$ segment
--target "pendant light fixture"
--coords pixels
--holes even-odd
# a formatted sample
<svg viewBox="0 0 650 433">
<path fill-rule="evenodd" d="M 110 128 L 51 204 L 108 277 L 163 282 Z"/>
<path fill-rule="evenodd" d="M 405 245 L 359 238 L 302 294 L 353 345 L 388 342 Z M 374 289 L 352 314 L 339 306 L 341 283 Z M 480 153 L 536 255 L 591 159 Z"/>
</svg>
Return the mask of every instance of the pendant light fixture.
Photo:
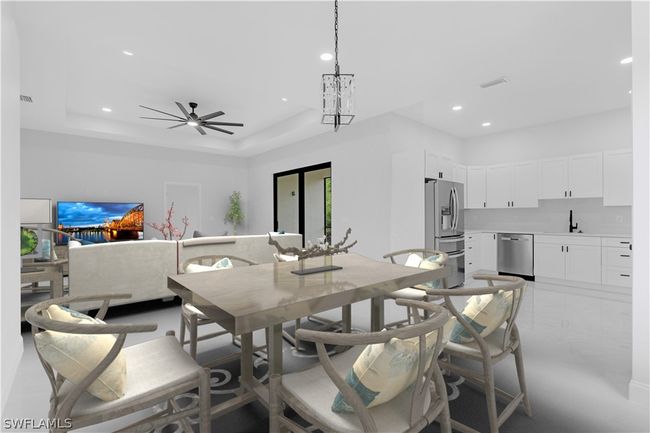
<svg viewBox="0 0 650 433">
<path fill-rule="evenodd" d="M 334 74 L 323 74 L 322 79 L 323 103 L 322 124 L 334 125 L 334 130 L 337 131 L 340 125 L 349 125 L 355 116 L 354 113 L 354 86 L 355 88 L 354 74 L 340 74 L 340 70 L 338 60 L 338 0 L 334 0 L 334 28 L 335 50 L 335 65 Z"/>
</svg>

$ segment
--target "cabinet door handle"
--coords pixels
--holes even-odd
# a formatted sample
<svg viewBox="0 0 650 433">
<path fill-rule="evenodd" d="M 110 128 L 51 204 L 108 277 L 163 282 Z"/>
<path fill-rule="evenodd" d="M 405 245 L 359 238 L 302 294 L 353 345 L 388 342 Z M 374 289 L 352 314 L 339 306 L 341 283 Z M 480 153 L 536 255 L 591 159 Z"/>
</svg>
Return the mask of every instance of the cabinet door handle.
<svg viewBox="0 0 650 433">
<path fill-rule="evenodd" d="M 631 243 L 628 241 L 622 241 L 618 243 L 623 244 L 627 245 Z"/>
<path fill-rule="evenodd" d="M 567 244 L 566 249 L 567 254 L 569 252 L 569 248 Z"/>
<path fill-rule="evenodd" d="M 493 234 L 493 239 L 496 239 L 496 234 Z"/>
<path fill-rule="evenodd" d="M 620 257 L 630 257 L 630 255 L 628 254 L 621 254 Z"/>
<path fill-rule="evenodd" d="M 619 274 L 620 276 L 625 277 L 630 277 L 630 275 L 628 274 Z"/>
<path fill-rule="evenodd" d="M 486 207 L 486 202 L 485 203 L 484 201 L 483 206 Z"/>
<path fill-rule="evenodd" d="M 562 252 L 564 252 L 564 246 L 561 247 Z"/>
<path fill-rule="evenodd" d="M 567 197 L 567 191 L 564 191 L 564 196 Z"/>
<path fill-rule="evenodd" d="M 572 195 L 572 191 L 570 189 L 569 193 L 569 197 L 573 196 Z"/>
</svg>

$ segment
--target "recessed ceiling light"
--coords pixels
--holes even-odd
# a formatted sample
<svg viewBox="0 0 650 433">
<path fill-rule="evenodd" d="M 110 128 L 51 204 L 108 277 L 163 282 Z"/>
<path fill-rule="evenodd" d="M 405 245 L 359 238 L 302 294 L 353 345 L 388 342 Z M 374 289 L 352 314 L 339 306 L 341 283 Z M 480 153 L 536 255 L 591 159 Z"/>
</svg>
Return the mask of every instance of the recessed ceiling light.
<svg viewBox="0 0 650 433">
<path fill-rule="evenodd" d="M 488 127 L 491 126 L 491 122 L 486 122 L 482 123 L 483 128 L 484 127 Z"/>
<path fill-rule="evenodd" d="M 105 112 L 109 113 L 112 112 L 112 109 L 108 107 L 102 107 L 102 111 Z"/>
<path fill-rule="evenodd" d="M 620 64 L 628 64 L 633 62 L 633 57 L 629 57 L 622 59 L 620 62 Z"/>
<path fill-rule="evenodd" d="M 124 55 L 129 56 L 133 56 L 134 54 L 133 52 L 126 50 L 124 50 L 122 51 Z"/>
<path fill-rule="evenodd" d="M 333 55 L 331 53 L 327 52 L 320 54 L 320 59 L 324 61 L 330 61 L 333 59 Z"/>
<path fill-rule="evenodd" d="M 198 123 L 194 121 L 189 121 L 188 120 L 187 125 L 194 127 L 198 126 Z"/>
<path fill-rule="evenodd" d="M 455 111 L 459 111 L 463 109 L 463 107 L 459 105 L 454 105 L 456 106 L 452 106 L 452 110 Z"/>
<path fill-rule="evenodd" d="M 281 98 L 282 102 L 286 102 L 289 100 L 285 97 Z"/>
<path fill-rule="evenodd" d="M 632 94 L 632 90 L 630 90 L 629 89 L 628 94 Z"/>
</svg>

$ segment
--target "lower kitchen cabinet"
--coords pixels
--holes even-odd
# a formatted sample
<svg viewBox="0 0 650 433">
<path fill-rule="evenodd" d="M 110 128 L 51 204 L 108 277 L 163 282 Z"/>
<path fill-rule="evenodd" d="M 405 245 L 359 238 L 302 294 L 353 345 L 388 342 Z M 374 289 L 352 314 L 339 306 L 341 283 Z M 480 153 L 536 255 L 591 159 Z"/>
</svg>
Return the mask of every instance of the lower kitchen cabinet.
<svg viewBox="0 0 650 433">
<path fill-rule="evenodd" d="M 625 287 L 632 287 L 632 246 L 630 238 L 603 238 L 602 245 L 602 282 L 604 285 Z"/>
<path fill-rule="evenodd" d="M 588 283 L 601 284 L 601 241 L 600 237 L 552 236 L 539 235 L 535 237 L 534 255 L 535 277 L 542 277 Z"/>
<path fill-rule="evenodd" d="M 481 254 L 480 269 L 490 271 L 497 271 L 497 263 L 498 259 L 497 246 L 497 238 L 496 233 L 481 233 Z"/>
</svg>

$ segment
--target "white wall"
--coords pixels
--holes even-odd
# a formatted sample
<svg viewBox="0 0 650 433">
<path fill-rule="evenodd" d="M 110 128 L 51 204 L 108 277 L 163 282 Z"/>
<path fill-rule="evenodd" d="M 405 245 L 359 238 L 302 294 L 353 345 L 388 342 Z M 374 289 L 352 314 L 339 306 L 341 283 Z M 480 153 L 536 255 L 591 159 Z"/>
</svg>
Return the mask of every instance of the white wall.
<svg viewBox="0 0 650 433">
<path fill-rule="evenodd" d="M 534 127 L 465 140 L 463 148 L 463 161 L 468 165 L 486 165 L 521 161 L 628 148 L 632 147 L 632 126 L 631 111 L 627 109 L 620 109 Z M 563 232 L 568 230 L 568 210 L 573 209 L 581 230 L 593 233 L 632 234 L 632 211 L 630 206 L 608 207 L 602 205 L 602 199 L 573 199 L 571 200 L 540 200 L 540 208 L 530 209 L 471 209 L 465 211 L 465 223 L 467 229 L 503 229 Z"/>
<path fill-rule="evenodd" d="M 0 96 L 1 101 L 0 142 L 0 194 L 2 201 L 0 212 L 0 348 L 0 384 L 2 413 L 7 401 L 15 373 L 23 351 L 22 338 L 20 332 L 20 260 L 19 252 L 20 196 L 20 103 L 19 42 L 13 18 L 13 5 L 3 1 L 0 5 L 1 23 L 1 50 L 2 54 Z"/>
<path fill-rule="evenodd" d="M 30 130 L 22 130 L 21 184 L 23 197 L 40 197 L 51 198 L 54 202 L 61 200 L 145 202 L 145 222 L 162 222 L 164 218 L 164 185 L 165 181 L 197 183 L 201 185 L 202 201 L 201 205 L 202 213 L 200 230 L 205 234 L 221 234 L 226 230 L 232 231 L 232 227 L 223 223 L 229 204 L 229 197 L 233 190 L 241 191 L 245 214 L 247 214 L 248 191 L 245 159 L 192 152 L 77 136 Z M 161 234 L 145 226 L 145 239 L 154 236 L 161 238 Z M 248 233 L 246 219 L 243 226 L 237 230 L 239 234 Z M 177 212 L 174 218 L 175 225 L 180 226 L 182 215 Z M 190 231 L 185 237 L 192 237 Z"/>
<path fill-rule="evenodd" d="M 514 162 L 584 153 L 588 153 L 628 148 L 632 148 L 632 137 L 631 110 L 625 108 L 556 122 L 538 126 L 526 128 L 464 140 L 463 151 L 463 162 L 468 165 L 485 165 Z"/>
<path fill-rule="evenodd" d="M 253 157 L 249 163 L 249 181 L 251 222 L 250 231 L 259 233 L 272 230 L 273 214 L 273 173 L 326 162 L 332 162 L 332 218 L 333 242 L 339 241 L 348 227 L 352 228 L 351 238 L 360 241 L 353 251 L 378 259 L 389 251 L 407 246 L 422 245 L 424 241 L 424 189 L 424 155 L 425 149 L 460 158 L 460 140 L 439 132 L 413 121 L 390 114 L 344 126 L 336 133 L 330 130 L 319 136 Z"/>
<path fill-rule="evenodd" d="M 650 359 L 649 354 L 650 337 L 649 333 L 650 301 L 649 291 L 650 277 L 650 232 L 649 227 L 650 213 L 650 82 L 650 6 L 647 2 L 632 2 L 633 82 L 633 152 L 634 160 L 633 164 L 634 182 L 633 201 L 634 205 L 633 222 L 634 261 L 632 314 L 633 334 L 632 376 L 629 386 L 629 398 L 646 406 L 650 403 L 649 388 L 650 379 L 649 368 Z"/>
</svg>

